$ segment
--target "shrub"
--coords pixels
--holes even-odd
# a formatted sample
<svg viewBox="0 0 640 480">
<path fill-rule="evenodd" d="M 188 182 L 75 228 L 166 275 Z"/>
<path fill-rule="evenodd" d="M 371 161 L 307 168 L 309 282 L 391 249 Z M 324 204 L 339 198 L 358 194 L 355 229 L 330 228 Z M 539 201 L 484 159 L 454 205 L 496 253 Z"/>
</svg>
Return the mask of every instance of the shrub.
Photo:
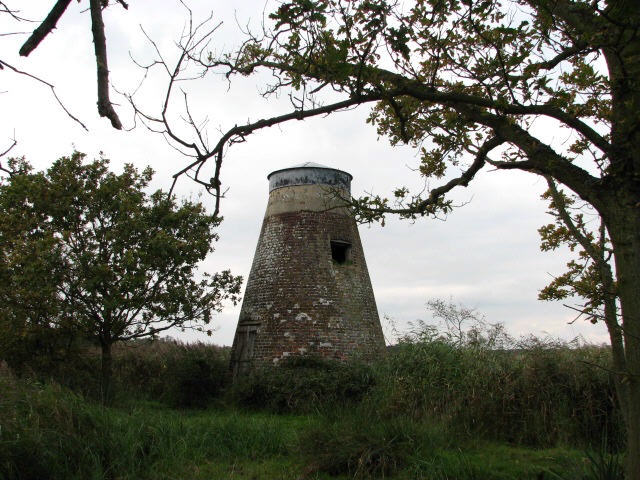
<svg viewBox="0 0 640 480">
<path fill-rule="evenodd" d="M 278 412 L 309 412 L 321 409 L 327 404 L 336 405 L 358 402 L 371 390 L 375 383 L 373 370 L 369 366 L 356 362 L 342 362 L 308 356 L 304 357 L 292 357 L 280 363 L 276 368 L 272 367 L 256 370 L 236 380 L 230 390 L 230 400 L 240 405 L 253 408 L 263 408 Z"/>
<path fill-rule="evenodd" d="M 132 341 L 116 344 L 113 350 L 113 388 L 116 399 L 147 399 L 160 401 L 176 407 L 203 407 L 219 396 L 229 383 L 229 348 L 201 343 L 186 343 L 167 338 L 150 341 Z M 89 344 L 78 344 L 72 353 L 60 358 L 47 355 L 35 355 L 27 362 L 23 363 L 19 372 L 23 376 L 42 382 L 53 381 L 87 397 L 100 398 L 100 387 L 99 376 L 95 373 L 100 371 L 100 354 L 97 348 Z"/>
<path fill-rule="evenodd" d="M 185 343 L 171 339 L 162 339 L 151 342 L 138 342 L 119 345 L 114 354 L 114 375 L 117 390 L 131 395 L 158 400 L 175 407 L 204 407 L 215 398 L 219 397 L 229 382 L 229 348 L 201 343 Z"/>
<path fill-rule="evenodd" d="M 405 340 L 391 350 L 387 360 L 378 365 L 381 386 L 376 393 L 379 405 L 390 415 L 405 414 L 417 419 L 436 418 L 446 422 L 449 427 L 467 435 L 479 435 L 498 440 L 538 446 L 549 446 L 564 443 L 584 446 L 597 445 L 605 434 L 614 448 L 620 448 L 622 441 L 621 419 L 616 405 L 614 387 L 607 370 L 610 360 L 609 348 L 531 338 L 505 349 L 490 348 L 484 344 L 455 344 L 442 336 Z"/>
</svg>

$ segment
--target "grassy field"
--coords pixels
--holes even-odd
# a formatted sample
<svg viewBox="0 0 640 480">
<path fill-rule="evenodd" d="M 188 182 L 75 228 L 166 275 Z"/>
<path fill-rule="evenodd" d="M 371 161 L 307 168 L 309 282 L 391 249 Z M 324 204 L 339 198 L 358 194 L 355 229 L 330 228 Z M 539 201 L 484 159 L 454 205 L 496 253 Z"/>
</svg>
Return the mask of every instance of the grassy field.
<svg viewBox="0 0 640 480">
<path fill-rule="evenodd" d="M 0 477 L 4 479 L 209 479 L 213 478 L 250 479 L 347 478 L 372 476 L 403 479 L 417 478 L 434 479 L 524 479 L 555 478 L 551 472 L 578 471 L 584 462 L 584 454 L 567 448 L 536 449 L 469 440 L 459 445 L 437 427 L 422 423 L 412 426 L 398 421 L 370 423 L 355 413 L 340 421 L 318 413 L 301 415 L 251 412 L 225 408 L 212 408 L 194 411 L 173 409 L 157 403 L 138 401 L 114 407 L 102 407 L 58 386 L 28 383 L 5 377 L 0 384 L 3 393 L 0 406 L 2 432 L 0 438 Z"/>
<path fill-rule="evenodd" d="M 64 362 L 35 357 L 19 368 L 0 368 L 0 480 L 119 479 L 335 479 L 368 478 L 451 480 L 622 480 L 620 464 L 624 450 L 622 427 L 609 373 L 609 348 L 530 339 L 515 344 L 495 343 L 495 337 L 476 335 L 472 342 L 461 343 L 439 335 L 423 335 L 405 339 L 375 365 L 331 362 L 312 358 L 293 359 L 275 369 L 259 370 L 232 384 L 228 375 L 228 349 L 169 341 L 119 346 L 114 363 L 116 395 L 111 406 L 100 405 L 95 375 L 99 360 L 91 349 L 68 357 Z"/>
</svg>

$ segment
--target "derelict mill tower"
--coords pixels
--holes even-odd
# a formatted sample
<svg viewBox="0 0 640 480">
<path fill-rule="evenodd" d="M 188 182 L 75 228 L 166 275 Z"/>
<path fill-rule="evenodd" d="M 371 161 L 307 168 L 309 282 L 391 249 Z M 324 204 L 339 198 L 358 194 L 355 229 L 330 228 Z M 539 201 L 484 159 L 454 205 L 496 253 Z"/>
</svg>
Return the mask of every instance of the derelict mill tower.
<svg viewBox="0 0 640 480">
<path fill-rule="evenodd" d="M 231 365 L 235 375 L 256 367 L 274 365 L 288 356 L 311 355 L 335 359 L 361 358 L 366 361 L 384 353 L 384 340 L 371 284 L 355 219 L 335 192 L 349 196 L 352 176 L 343 171 L 308 162 L 303 164 L 272 172 L 269 176 L 269 200 L 248 281 L 232 348 Z"/>
</svg>

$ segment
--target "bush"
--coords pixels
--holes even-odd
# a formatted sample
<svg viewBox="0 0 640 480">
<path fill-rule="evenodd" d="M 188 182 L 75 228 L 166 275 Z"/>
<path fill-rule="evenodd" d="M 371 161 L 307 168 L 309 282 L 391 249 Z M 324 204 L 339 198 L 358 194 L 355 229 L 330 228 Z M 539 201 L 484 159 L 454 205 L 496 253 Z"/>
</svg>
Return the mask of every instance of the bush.
<svg viewBox="0 0 640 480">
<path fill-rule="evenodd" d="M 144 403 L 132 404 L 132 408 L 108 408 L 93 403 L 57 384 L 42 384 L 25 379 L 17 379 L 0 371 L 0 480 L 149 479 L 192 478 L 193 470 L 213 461 L 222 460 L 233 464 L 251 459 L 271 459 L 289 454 L 299 423 L 272 416 L 239 414 L 225 411 L 189 412 L 145 407 Z"/>
<path fill-rule="evenodd" d="M 230 390 L 229 400 L 244 407 L 261 408 L 278 412 L 310 412 L 324 408 L 328 403 L 332 406 L 358 402 L 371 390 L 375 383 L 373 369 L 367 365 L 355 362 L 343 362 L 308 356 L 304 357 L 292 357 L 282 362 L 276 367 L 260 369 L 236 380 Z"/>
<path fill-rule="evenodd" d="M 131 395 L 158 400 L 175 407 L 204 407 L 214 399 L 219 397 L 230 381 L 229 366 L 229 348 L 199 343 L 189 344 L 170 339 L 162 339 L 151 342 L 138 342 L 119 345 L 114 354 L 114 377 L 117 391 Z"/>
<path fill-rule="evenodd" d="M 229 369 L 229 348 L 201 343 L 185 343 L 168 338 L 151 341 L 132 341 L 115 344 L 113 351 L 113 388 L 116 399 L 146 399 L 160 401 L 175 407 L 204 407 L 214 399 L 219 397 L 230 382 Z M 16 372 L 21 376 L 43 382 L 53 381 L 91 398 L 100 398 L 100 352 L 95 346 L 77 343 L 74 351 L 61 358 L 45 355 L 35 355 Z"/>
<path fill-rule="evenodd" d="M 609 375 L 610 352 L 608 348 L 530 338 L 507 349 L 495 349 L 482 344 L 455 344 L 440 337 L 430 337 L 403 341 L 392 349 L 387 360 L 378 365 L 381 388 L 377 390 L 378 404 L 390 415 L 408 415 L 415 419 L 438 419 L 446 422 L 449 427 L 465 435 L 480 435 L 497 440 L 535 446 L 550 446 L 564 443 L 586 447 L 597 445 L 603 436 L 609 438 L 613 449 L 621 449 L 623 436 L 620 414 L 615 403 L 614 387 Z"/>
</svg>

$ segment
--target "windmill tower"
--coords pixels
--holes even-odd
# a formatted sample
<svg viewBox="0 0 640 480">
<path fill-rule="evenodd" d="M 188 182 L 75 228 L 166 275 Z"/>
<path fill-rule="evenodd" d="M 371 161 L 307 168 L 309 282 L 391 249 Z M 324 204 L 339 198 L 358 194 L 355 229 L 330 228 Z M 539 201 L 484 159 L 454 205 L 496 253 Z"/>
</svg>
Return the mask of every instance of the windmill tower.
<svg viewBox="0 0 640 480">
<path fill-rule="evenodd" d="M 248 281 L 231 353 L 231 366 L 235 376 L 255 367 L 274 365 L 286 357 L 298 355 L 311 355 L 335 359 L 361 358 L 365 360 L 375 358 L 384 352 L 384 340 L 371 284 L 355 219 L 336 194 L 349 196 L 352 176 L 346 172 L 309 162 L 273 172 L 269 175 L 269 200 Z"/>
</svg>

